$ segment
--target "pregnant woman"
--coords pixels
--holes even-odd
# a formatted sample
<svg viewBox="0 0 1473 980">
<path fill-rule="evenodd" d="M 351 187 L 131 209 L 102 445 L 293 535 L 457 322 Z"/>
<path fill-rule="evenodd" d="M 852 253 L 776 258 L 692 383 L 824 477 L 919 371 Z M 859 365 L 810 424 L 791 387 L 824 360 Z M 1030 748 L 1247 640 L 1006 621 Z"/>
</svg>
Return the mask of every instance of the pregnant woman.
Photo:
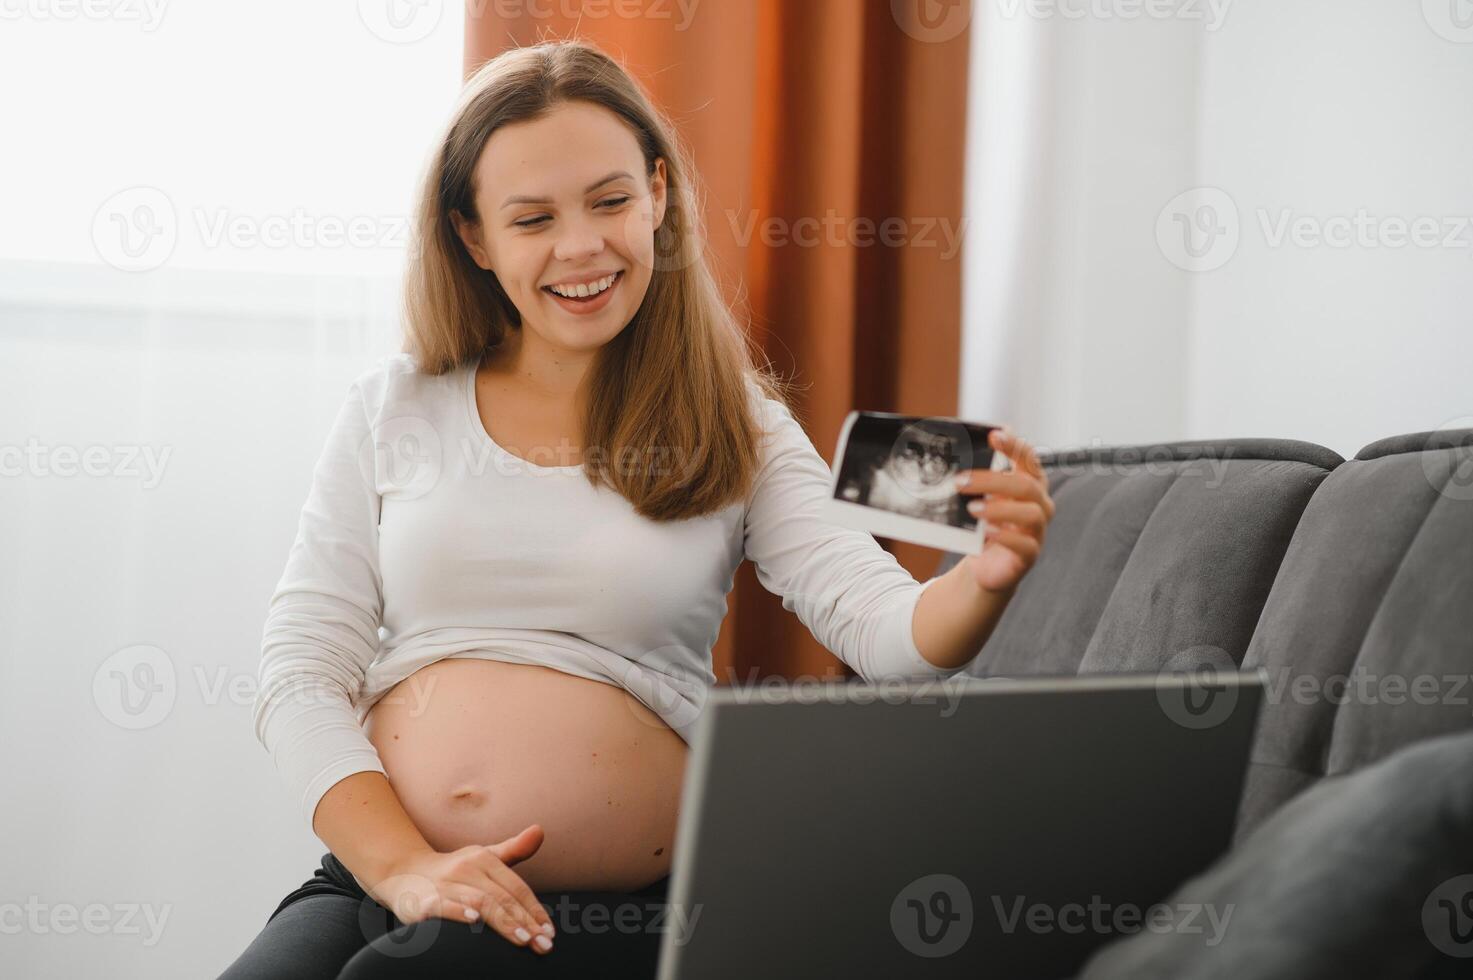
<svg viewBox="0 0 1473 980">
<path fill-rule="evenodd" d="M 1039 550 L 1053 507 L 1037 458 L 1026 442 L 998 432 L 993 445 L 1017 464 L 1011 472 L 974 471 L 961 492 L 985 498 L 986 542 L 946 574 L 920 584 L 868 535 L 819 520 L 829 470 L 785 404 L 782 383 L 756 363 L 702 256 L 691 168 L 669 125 L 622 67 L 583 42 L 553 42 L 505 52 L 470 78 L 425 176 L 406 290 L 407 345 L 354 380 L 328 437 L 264 631 L 255 730 L 326 852 L 315 875 L 285 897 L 226 978 L 654 976 L 666 895 L 688 739 L 713 676 L 710 659 L 737 566 L 744 559 L 823 644 L 867 679 L 950 677 L 974 658 Z"/>
</svg>

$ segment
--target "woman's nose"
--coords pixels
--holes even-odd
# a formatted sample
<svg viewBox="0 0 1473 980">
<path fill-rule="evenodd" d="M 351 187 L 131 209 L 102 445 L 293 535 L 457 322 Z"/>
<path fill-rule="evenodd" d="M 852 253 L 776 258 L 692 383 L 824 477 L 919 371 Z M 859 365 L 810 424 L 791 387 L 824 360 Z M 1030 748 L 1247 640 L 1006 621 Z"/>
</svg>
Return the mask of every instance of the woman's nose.
<svg viewBox="0 0 1473 980">
<path fill-rule="evenodd" d="M 572 219 L 565 223 L 555 246 L 555 257 L 561 261 L 571 261 L 601 252 L 604 246 L 603 234 L 591 221 L 579 219 Z"/>
</svg>

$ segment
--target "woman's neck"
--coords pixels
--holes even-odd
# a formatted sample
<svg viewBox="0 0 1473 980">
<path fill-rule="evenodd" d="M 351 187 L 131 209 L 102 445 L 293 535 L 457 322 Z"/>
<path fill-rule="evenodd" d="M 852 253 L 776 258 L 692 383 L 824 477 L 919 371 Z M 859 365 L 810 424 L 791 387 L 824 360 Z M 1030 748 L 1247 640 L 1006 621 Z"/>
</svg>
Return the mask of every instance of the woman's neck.
<svg viewBox="0 0 1473 980">
<path fill-rule="evenodd" d="M 574 352 L 546 346 L 537 335 L 524 327 L 506 331 L 502 343 L 487 353 L 488 368 L 541 401 L 564 404 L 570 408 L 576 407 L 581 399 L 583 384 L 592 366 L 595 352 Z"/>
</svg>

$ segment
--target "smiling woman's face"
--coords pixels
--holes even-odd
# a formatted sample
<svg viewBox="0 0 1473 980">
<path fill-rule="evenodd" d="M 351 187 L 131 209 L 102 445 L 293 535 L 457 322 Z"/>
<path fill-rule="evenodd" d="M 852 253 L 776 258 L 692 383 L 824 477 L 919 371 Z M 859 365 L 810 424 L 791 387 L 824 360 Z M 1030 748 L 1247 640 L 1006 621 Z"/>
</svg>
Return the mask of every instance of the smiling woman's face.
<svg viewBox="0 0 1473 980">
<path fill-rule="evenodd" d="M 664 160 L 657 160 L 655 173 L 647 181 L 642 153 L 632 130 L 613 112 L 588 102 L 562 103 L 541 118 L 502 126 L 486 142 L 475 169 L 476 206 L 481 222 L 472 223 L 453 213 L 454 224 L 478 266 L 493 272 L 522 316 L 522 323 L 552 347 L 570 351 L 593 351 L 614 338 L 632 319 L 646 294 L 654 264 L 654 232 L 664 218 L 666 191 Z M 589 299 L 563 299 L 548 287 L 569 285 L 576 295 L 578 283 L 588 287 Z M 610 276 L 616 276 L 612 286 L 596 297 L 590 294 Z"/>
</svg>

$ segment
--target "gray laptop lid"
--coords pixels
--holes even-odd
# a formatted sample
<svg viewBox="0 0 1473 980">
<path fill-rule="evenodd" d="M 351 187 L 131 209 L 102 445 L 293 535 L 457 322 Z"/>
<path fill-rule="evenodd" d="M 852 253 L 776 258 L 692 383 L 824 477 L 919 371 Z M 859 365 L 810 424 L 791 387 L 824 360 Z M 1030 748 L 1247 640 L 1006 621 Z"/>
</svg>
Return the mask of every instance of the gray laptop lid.
<svg viewBox="0 0 1473 980">
<path fill-rule="evenodd" d="M 854 682 L 773 690 L 712 688 L 698 722 L 685 781 L 658 978 L 1069 977 L 1103 942 L 1163 921 L 1160 903 L 1183 880 L 1207 866 L 1228 847 L 1263 682 L 1262 671 L 1216 675 L 1123 675 L 870 685 Z M 1198 909 L 1204 943 L 1221 922 Z"/>
</svg>

